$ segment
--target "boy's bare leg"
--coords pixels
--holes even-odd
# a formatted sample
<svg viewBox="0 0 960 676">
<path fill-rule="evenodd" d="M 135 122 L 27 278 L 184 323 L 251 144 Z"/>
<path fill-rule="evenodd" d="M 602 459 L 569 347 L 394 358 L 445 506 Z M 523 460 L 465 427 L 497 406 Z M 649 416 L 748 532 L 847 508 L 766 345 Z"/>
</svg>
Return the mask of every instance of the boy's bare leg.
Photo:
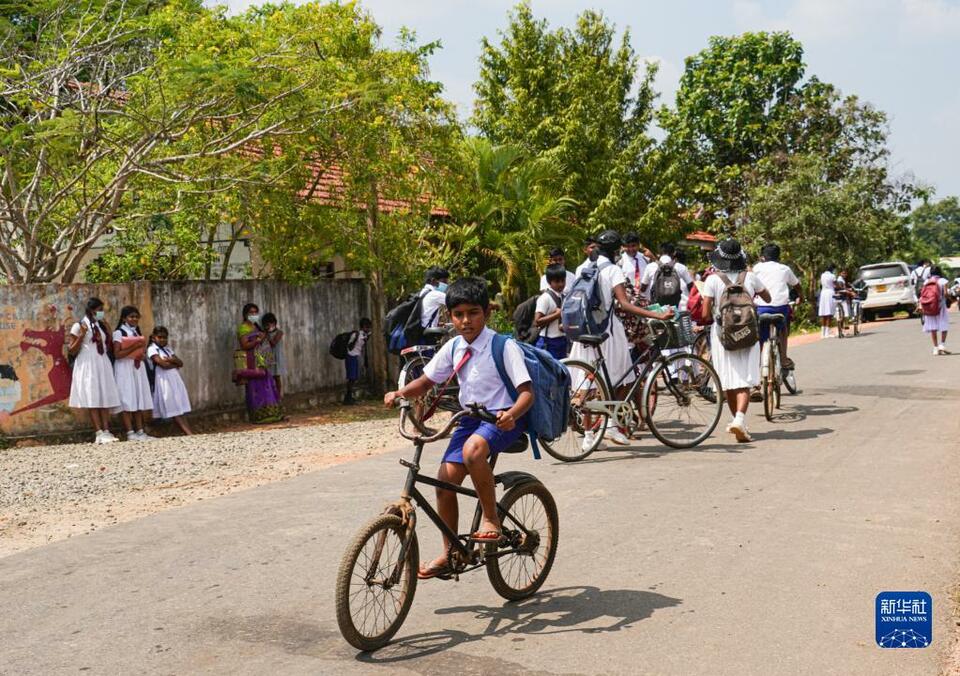
<svg viewBox="0 0 960 676">
<path fill-rule="evenodd" d="M 494 474 L 488 460 L 490 451 L 488 442 L 481 436 L 474 434 L 469 437 L 463 448 L 463 455 L 466 467 L 476 490 L 482 511 L 482 519 L 478 532 L 499 532 L 500 524 L 496 506 Z"/>
<path fill-rule="evenodd" d="M 458 497 L 455 492 L 438 488 L 436 492 L 438 513 L 443 521 L 453 532 L 457 532 L 459 515 L 458 506 Z M 467 469 L 465 465 L 458 463 L 443 463 L 438 472 L 437 479 L 443 481 L 460 486 L 467 475 Z M 447 552 L 451 544 L 445 534 L 443 538 L 444 546 L 444 553 L 433 562 L 436 564 L 445 562 L 447 558 Z"/>
</svg>

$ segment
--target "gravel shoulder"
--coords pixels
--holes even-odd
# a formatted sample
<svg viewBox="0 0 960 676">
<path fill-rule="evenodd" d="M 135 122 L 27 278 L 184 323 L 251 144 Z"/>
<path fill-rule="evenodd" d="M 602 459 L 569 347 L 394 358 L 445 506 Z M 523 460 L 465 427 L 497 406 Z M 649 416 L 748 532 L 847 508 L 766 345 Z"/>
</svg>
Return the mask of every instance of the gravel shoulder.
<svg viewBox="0 0 960 676">
<path fill-rule="evenodd" d="M 395 449 L 405 443 L 396 430 L 396 417 L 384 418 L 378 418 L 342 423 L 316 422 L 317 418 L 300 418 L 274 426 L 183 437 L 166 437 L 147 442 L 122 442 L 106 445 L 78 444 L 16 448 L 0 451 L 0 557 L 142 517 L 148 514 L 292 477 L 303 473 Z"/>
</svg>

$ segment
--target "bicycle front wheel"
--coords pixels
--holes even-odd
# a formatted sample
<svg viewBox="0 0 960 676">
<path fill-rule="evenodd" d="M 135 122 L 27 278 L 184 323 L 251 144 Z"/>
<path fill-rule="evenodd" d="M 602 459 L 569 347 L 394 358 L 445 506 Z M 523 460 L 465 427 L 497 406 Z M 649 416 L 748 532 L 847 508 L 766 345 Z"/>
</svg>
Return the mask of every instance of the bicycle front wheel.
<svg viewBox="0 0 960 676">
<path fill-rule="evenodd" d="M 797 381 L 796 380 L 795 369 L 784 369 L 782 373 L 782 381 L 786 388 L 792 395 L 796 395 L 798 391 Z"/>
<path fill-rule="evenodd" d="M 459 408 L 459 403 L 457 399 L 458 389 L 455 378 L 453 383 L 444 391 L 440 385 L 434 386 L 428 393 L 412 402 L 411 419 L 418 430 L 425 435 L 430 436 L 435 434 L 446 426 L 452 416 Z M 398 380 L 398 389 L 402 389 L 406 385 L 423 375 L 425 367 L 430 360 L 421 355 L 415 355 L 401 369 Z M 428 418 L 427 415 L 432 407 L 434 409 Z"/>
<path fill-rule="evenodd" d="M 660 361 L 645 382 L 643 390 L 644 417 L 650 430 L 659 441 L 672 448 L 690 448 L 699 444 L 711 435 L 720 420 L 723 404 L 722 389 L 718 375 L 710 364 L 697 355 L 678 353 Z M 650 402 L 656 402 L 655 408 L 651 407 Z"/>
<path fill-rule="evenodd" d="M 402 559 L 400 555 L 406 531 L 400 517 L 391 514 L 377 517 L 360 531 L 343 556 L 337 576 L 335 598 L 337 621 L 342 635 L 349 644 L 362 651 L 376 650 L 387 644 L 403 623 L 410 609 L 416 589 L 419 555 L 416 533 L 411 533 L 411 540 Z"/>
<path fill-rule="evenodd" d="M 595 366 L 584 361 L 573 359 L 565 359 L 560 362 L 567 368 L 571 376 L 571 403 L 567 428 L 559 438 L 550 441 L 539 439 L 540 444 L 553 458 L 566 462 L 571 462 L 581 460 L 587 457 L 599 447 L 608 423 L 607 415 L 586 409 L 591 401 L 609 401 L 610 397 L 606 382 Z"/>
<path fill-rule="evenodd" d="M 515 553 L 487 557 L 486 562 L 488 577 L 495 591 L 505 599 L 518 600 L 531 596 L 543 585 L 551 569 L 556 555 L 559 522 L 557 508 L 553 497 L 543 484 L 536 480 L 512 487 L 499 503 L 509 515 L 502 518 L 502 530 L 511 541 L 511 549 L 517 549 Z"/>
</svg>

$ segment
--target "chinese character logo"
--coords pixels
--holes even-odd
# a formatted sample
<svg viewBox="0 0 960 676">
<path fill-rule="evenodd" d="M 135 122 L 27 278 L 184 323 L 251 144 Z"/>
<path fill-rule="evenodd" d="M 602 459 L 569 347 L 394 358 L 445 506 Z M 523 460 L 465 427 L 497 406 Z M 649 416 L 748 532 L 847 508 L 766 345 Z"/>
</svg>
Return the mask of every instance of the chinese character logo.
<svg viewBox="0 0 960 676">
<path fill-rule="evenodd" d="M 932 599 L 928 593 L 919 591 L 913 592 L 882 592 L 876 596 L 876 641 L 881 648 L 926 648 L 932 641 Z"/>
</svg>

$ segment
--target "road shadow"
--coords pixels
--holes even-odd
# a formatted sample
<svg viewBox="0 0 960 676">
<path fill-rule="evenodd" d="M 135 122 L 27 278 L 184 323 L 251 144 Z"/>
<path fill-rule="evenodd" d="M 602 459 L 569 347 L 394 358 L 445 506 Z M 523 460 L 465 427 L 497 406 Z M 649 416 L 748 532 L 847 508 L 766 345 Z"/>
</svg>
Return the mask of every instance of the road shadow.
<svg viewBox="0 0 960 676">
<path fill-rule="evenodd" d="M 937 401 L 946 399 L 951 400 L 960 400 L 960 388 L 956 389 L 919 386 L 882 384 L 875 385 L 847 385 L 825 388 L 815 388 L 810 391 L 828 394 L 842 394 L 854 396 L 876 397 L 903 400 L 920 400 Z"/>
<path fill-rule="evenodd" d="M 633 446 L 616 446 L 598 450 L 586 459 L 571 463 L 558 462 L 554 464 L 567 465 L 587 465 L 638 459 L 654 459 L 673 454 L 685 452 L 712 453 L 727 453 L 731 454 L 742 453 L 743 445 L 735 443 L 704 443 L 692 448 L 673 448 L 660 445 L 655 450 L 648 447 Z"/>
<path fill-rule="evenodd" d="M 358 661 L 373 664 L 389 664 L 419 659 L 453 649 L 465 643 L 509 635 L 514 636 L 513 641 L 524 640 L 522 636 L 570 633 L 587 634 L 617 632 L 651 616 L 656 610 L 681 605 L 681 600 L 650 591 L 626 590 L 603 590 L 589 585 L 552 589 L 525 600 L 500 606 L 471 605 L 437 609 L 437 615 L 469 614 L 476 620 L 486 621 L 486 625 L 480 633 L 472 634 L 456 630 L 444 630 L 419 634 L 401 638 L 375 653 L 362 653 L 357 656 Z"/>
<path fill-rule="evenodd" d="M 760 432 L 754 433 L 755 440 L 759 441 L 776 440 L 788 441 L 797 440 L 806 440 L 813 439 L 828 434 L 833 433 L 835 430 L 831 428 L 820 428 L 818 429 L 792 430 L 777 429 L 764 432 Z"/>
<path fill-rule="evenodd" d="M 840 406 L 828 404 L 795 404 L 780 410 L 774 417 L 773 423 L 791 424 L 804 421 L 809 417 L 842 415 L 859 411 L 859 407 L 853 406 Z"/>
</svg>

